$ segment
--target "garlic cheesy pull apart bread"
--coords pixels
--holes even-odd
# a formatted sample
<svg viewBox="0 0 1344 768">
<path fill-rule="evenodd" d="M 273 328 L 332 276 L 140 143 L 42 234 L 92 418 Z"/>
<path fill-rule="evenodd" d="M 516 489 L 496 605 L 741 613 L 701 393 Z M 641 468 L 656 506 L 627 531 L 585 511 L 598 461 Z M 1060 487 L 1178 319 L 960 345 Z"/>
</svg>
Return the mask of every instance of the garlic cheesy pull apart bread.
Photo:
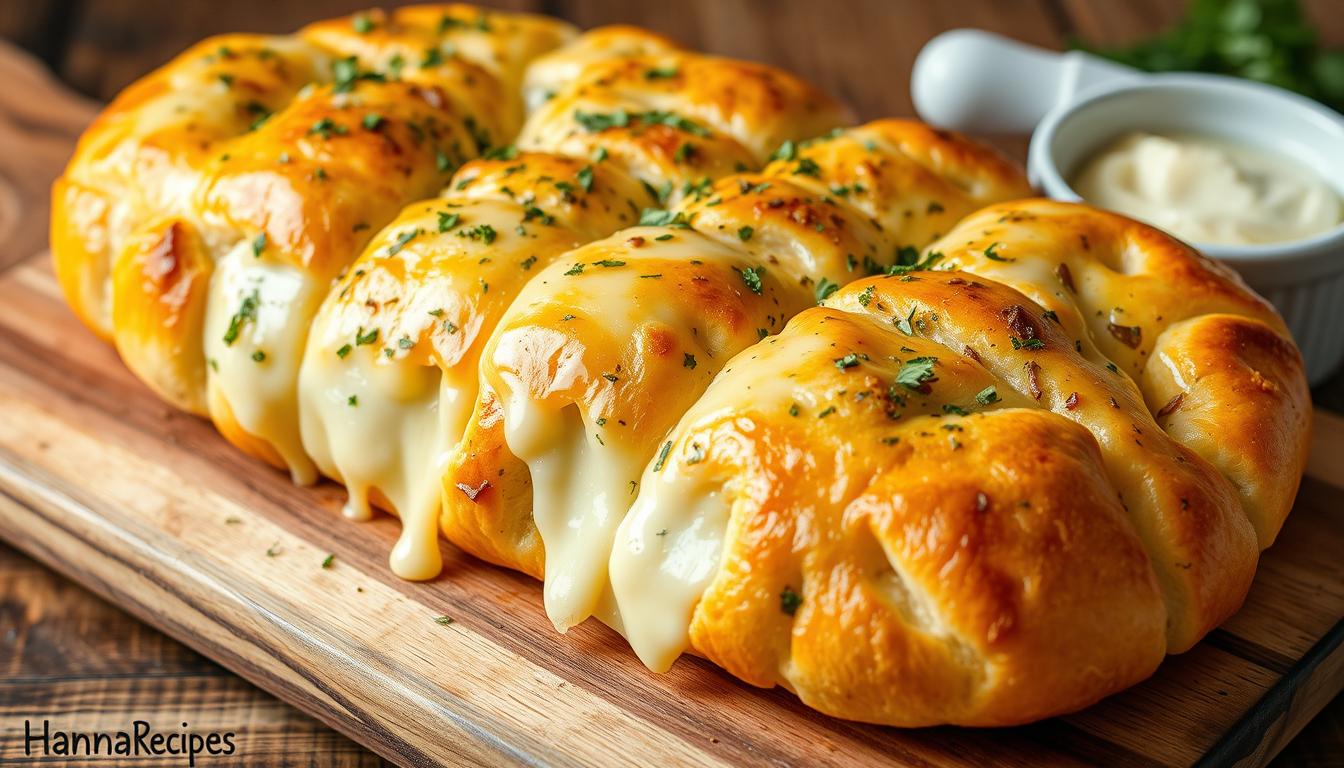
<svg viewBox="0 0 1344 768">
<path fill-rule="evenodd" d="M 690 648 L 756 685 L 786 685 L 813 707 L 839 716 L 899 725 L 1020 723 L 1083 707 L 1152 673 L 1165 653 L 1184 651 L 1239 607 L 1253 576 L 1259 550 L 1271 543 L 1288 510 L 1306 459 L 1309 401 L 1300 355 L 1274 311 L 1232 275 L 1156 229 L 1081 205 L 1032 201 L 992 206 L 969 217 L 925 252 L 924 264 L 949 271 L 915 271 L 856 281 L 792 319 L 783 331 L 739 353 L 681 420 L 640 480 L 640 493 L 618 530 L 610 563 L 610 583 L 627 638 L 646 664 L 660 670 Z"/>
<path fill-rule="evenodd" d="M 475 556 L 543 578 L 545 610 L 561 632 L 594 615 L 624 634 L 646 666 L 664 671 L 685 651 L 702 655 L 755 686 L 785 685 L 818 710 L 845 718 L 899 725 L 1020 723 L 1083 707 L 1150 674 L 1166 653 L 1184 651 L 1235 610 L 1290 507 L 1306 455 L 1309 407 L 1300 356 L 1276 314 L 1231 274 L 1160 231 L 1089 207 L 1031 200 L 1021 169 L 974 141 L 903 119 L 854 126 L 844 108 L 796 77 L 762 65 L 697 54 L 645 30 L 616 26 L 586 32 L 543 18 L 447 4 L 318 22 L 291 36 L 230 35 L 206 41 L 125 91 L 89 129 L 53 193 L 52 247 L 59 281 L 75 311 L 166 401 L 209 418 L 232 443 L 309 483 L 323 475 L 346 485 L 350 518 L 386 509 L 403 522 L 390 567 L 405 579 L 428 579 L 441 572 L 440 535 Z"/>
</svg>

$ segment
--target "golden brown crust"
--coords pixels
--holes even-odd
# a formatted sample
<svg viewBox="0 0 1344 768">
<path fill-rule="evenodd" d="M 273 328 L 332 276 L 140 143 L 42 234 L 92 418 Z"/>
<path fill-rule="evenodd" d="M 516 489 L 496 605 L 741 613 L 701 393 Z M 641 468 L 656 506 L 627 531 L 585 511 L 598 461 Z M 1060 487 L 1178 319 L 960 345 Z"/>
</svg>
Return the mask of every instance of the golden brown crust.
<svg viewBox="0 0 1344 768">
<path fill-rule="evenodd" d="M 1082 206 L 1035 200 L 990 207 L 968 218 L 929 250 L 943 253 L 939 268 L 960 268 L 1014 286 L 1062 317 L 1080 317 L 1097 349 L 1138 383 L 1149 408 L 1169 434 L 1218 468 L 1235 485 L 1262 549 L 1270 545 L 1288 512 L 1303 470 L 1309 435 L 1310 401 L 1299 353 L 1277 313 L 1228 269 L 1162 232 L 1129 219 Z"/>
</svg>

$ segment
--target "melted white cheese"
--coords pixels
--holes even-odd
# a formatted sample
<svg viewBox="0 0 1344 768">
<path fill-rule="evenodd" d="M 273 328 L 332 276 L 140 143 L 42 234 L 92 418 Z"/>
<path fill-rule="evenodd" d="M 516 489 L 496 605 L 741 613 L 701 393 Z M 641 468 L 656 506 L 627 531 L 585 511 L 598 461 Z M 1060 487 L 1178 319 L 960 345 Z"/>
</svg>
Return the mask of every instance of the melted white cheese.
<svg viewBox="0 0 1344 768">
<path fill-rule="evenodd" d="M 617 532 L 609 566 L 611 589 L 624 624 L 625 636 L 642 662 L 651 670 L 664 673 L 690 644 L 688 631 L 696 604 L 718 571 L 723 553 L 725 532 L 730 518 L 730 509 L 714 488 L 696 488 L 668 468 L 657 474 L 650 469 L 643 479 L 638 499 Z"/>
<path fill-rule="evenodd" d="M 550 620 L 562 632 L 595 614 L 610 589 L 607 569 L 616 532 L 635 498 L 639 479 L 660 448 L 659 438 L 676 421 L 681 405 L 651 416 L 637 429 L 613 426 L 623 405 L 600 377 L 609 372 L 586 369 L 584 344 L 559 330 L 543 328 L 524 321 L 514 328 L 506 317 L 486 356 L 482 377 L 500 395 L 508 449 L 530 467 L 533 487 L 533 517 L 546 549 L 544 600 Z M 638 276 L 656 268 L 640 266 L 642 262 L 667 259 L 704 262 L 713 279 L 739 282 L 741 278 L 728 268 L 751 262 L 742 253 L 689 230 L 676 230 L 672 241 L 655 240 L 667 230 L 645 228 L 622 231 L 620 241 L 641 235 L 646 245 L 622 253 L 629 266 L 611 270 L 589 267 L 579 279 L 563 275 L 573 263 L 609 256 L 602 243 L 565 255 L 526 287 L 510 312 L 528 312 L 532 306 L 557 303 L 581 308 L 587 318 L 600 318 L 605 332 L 615 339 L 640 339 L 639 327 L 652 323 L 675 331 L 687 349 L 698 350 L 699 370 L 683 381 L 622 382 L 621 386 L 679 387 L 683 396 L 708 384 L 703 375 L 755 340 L 755 323 L 750 321 L 735 335 L 699 316 L 691 317 L 684 306 L 660 300 L 668 286 Z M 563 392 L 585 383 L 588 390 L 580 401 Z M 614 608 L 607 618 L 619 622 Z M 766 301 L 760 304 L 761 313 L 769 311 Z"/>
<path fill-rule="evenodd" d="M 313 338 L 305 358 L 299 380 L 303 443 L 321 471 L 345 484 L 349 497 L 343 513 L 351 519 L 364 520 L 371 518 L 370 491 L 378 491 L 401 519 L 402 531 L 390 559 L 391 570 L 403 579 L 424 580 L 437 576 L 442 566 L 437 533 L 442 468 L 450 436 L 460 436 L 462 415 L 454 412 L 447 425 L 440 407 L 442 374 L 438 368 L 379 360 L 381 347 L 355 348 L 343 359 L 333 351 L 336 347 Z"/>
<path fill-rule="evenodd" d="M 297 397 L 297 381 L 309 325 L 328 285 L 315 283 L 311 276 L 290 265 L 272 263 L 254 256 L 250 242 L 242 241 L 219 260 L 211 280 L 206 314 L 204 346 L 209 367 L 209 385 L 212 403 L 217 398 L 227 403 L 241 429 L 271 445 L 286 463 L 296 484 L 310 484 L 316 481 L 316 470 L 301 443 Z M 231 343 L 224 339 L 236 317 L 236 336 Z M 222 414 L 211 413 L 217 420 Z"/>
</svg>

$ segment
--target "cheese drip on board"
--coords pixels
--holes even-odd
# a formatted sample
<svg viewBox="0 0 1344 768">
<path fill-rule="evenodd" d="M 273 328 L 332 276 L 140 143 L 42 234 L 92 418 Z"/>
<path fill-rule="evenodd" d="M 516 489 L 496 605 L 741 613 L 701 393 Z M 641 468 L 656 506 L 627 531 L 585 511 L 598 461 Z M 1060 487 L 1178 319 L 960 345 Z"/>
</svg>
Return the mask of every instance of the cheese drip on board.
<svg viewBox="0 0 1344 768">
<path fill-rule="evenodd" d="M 529 284 L 509 311 L 482 359 L 482 380 L 503 403 L 505 437 L 510 451 L 527 464 L 532 476 L 532 515 L 545 547 L 545 603 L 550 620 L 563 632 L 592 615 L 604 598 L 611 540 L 637 492 L 639 476 L 650 462 L 657 462 L 662 436 L 732 354 L 782 327 L 784 320 L 808 301 L 807 293 L 785 284 L 741 253 L 690 230 L 641 227 L 569 252 Z"/>
<path fill-rule="evenodd" d="M 313 325 L 316 331 L 305 355 L 300 384 L 303 443 L 321 471 L 345 484 L 350 495 L 345 514 L 358 520 L 371 517 L 370 500 L 402 517 L 402 534 L 392 554 L 392 570 L 403 578 L 419 580 L 435 577 L 441 569 L 437 536 L 443 454 L 459 439 L 476 395 L 476 369 L 479 349 L 503 309 L 537 265 L 579 242 L 579 235 L 561 226 L 536 224 L 523 236 L 516 231 L 525 214 L 522 205 L 491 200 L 462 201 L 431 200 L 411 207 L 380 235 L 330 296 Z"/>
</svg>

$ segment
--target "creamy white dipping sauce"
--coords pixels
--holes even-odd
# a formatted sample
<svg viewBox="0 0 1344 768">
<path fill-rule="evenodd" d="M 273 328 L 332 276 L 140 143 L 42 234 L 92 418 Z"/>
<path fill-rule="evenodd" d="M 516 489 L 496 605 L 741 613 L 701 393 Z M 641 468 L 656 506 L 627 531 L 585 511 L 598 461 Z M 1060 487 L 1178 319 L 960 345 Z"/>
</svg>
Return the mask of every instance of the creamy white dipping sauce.
<svg viewBox="0 0 1344 768">
<path fill-rule="evenodd" d="M 1086 202 L 1148 222 L 1191 242 L 1203 244 L 1262 244 L 1299 240 L 1327 231 L 1341 223 L 1341 198 L 1317 173 L 1287 158 L 1272 153 L 1215 138 L 1182 134 L 1131 133 L 1110 145 L 1087 162 L 1071 184 Z"/>
</svg>

